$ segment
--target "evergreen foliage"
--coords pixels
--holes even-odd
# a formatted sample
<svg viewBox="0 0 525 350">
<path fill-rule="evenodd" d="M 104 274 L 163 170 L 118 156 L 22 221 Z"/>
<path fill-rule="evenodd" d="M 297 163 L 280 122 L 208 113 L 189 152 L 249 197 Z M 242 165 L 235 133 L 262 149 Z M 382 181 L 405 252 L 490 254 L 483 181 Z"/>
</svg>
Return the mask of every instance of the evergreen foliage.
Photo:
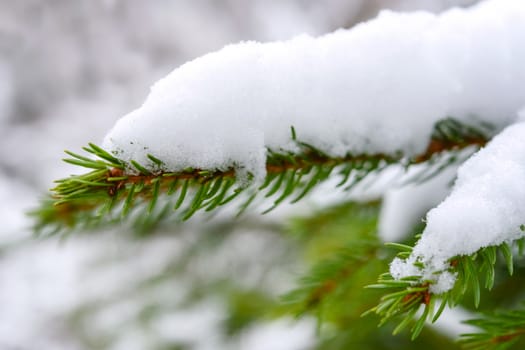
<svg viewBox="0 0 525 350">
<path fill-rule="evenodd" d="M 409 328 L 412 345 L 405 343 L 404 348 L 423 346 L 432 349 L 437 340 L 425 325 L 436 321 L 447 306 L 465 305 L 465 299 L 471 300 L 475 308 L 479 307 L 485 289 L 490 290 L 497 284 L 500 253 L 510 276 L 514 271 L 513 256 L 523 254 L 525 239 L 484 248 L 469 256 L 458 256 L 451 259 L 449 271 L 458 276 L 454 289 L 436 296 L 430 292 L 431 281 L 420 282 L 421 275 L 396 280 L 386 271 L 394 249 L 399 251 L 396 257 L 405 258 L 410 255 L 414 242 L 393 243 L 383 246 L 377 237 L 377 219 L 379 203 L 356 204 L 348 203 L 296 221 L 292 229 L 282 233 L 284 237 L 295 242 L 310 255 L 307 260 L 311 268 L 298 282 L 296 287 L 279 299 L 257 288 L 245 289 L 220 281 L 209 281 L 206 286 L 216 283 L 214 289 L 224 289 L 231 316 L 224 324 L 226 333 L 232 336 L 260 319 L 291 315 L 298 317 L 316 317 L 321 335 L 318 349 L 343 349 L 365 340 L 374 349 L 385 348 L 375 341 L 391 337 L 385 331 L 391 332 L 404 342 L 403 330 Z M 348 192 L 366 180 L 371 182 L 385 169 L 394 164 L 417 169 L 407 182 L 424 182 L 485 144 L 491 137 L 491 127 L 486 125 L 468 126 L 448 117 L 436 125 L 427 149 L 424 153 L 410 158 L 399 153 L 387 154 L 348 154 L 343 157 L 332 157 L 301 140 L 292 126 L 291 138 L 299 148 L 297 153 L 268 150 L 266 179 L 261 183 L 240 177 L 235 168 L 221 170 L 189 169 L 173 172 L 166 169 L 162 160 L 150 155 L 150 164 L 127 163 L 94 144 L 84 148 L 86 155 L 65 151 L 71 157 L 63 160 L 90 171 L 58 180 L 50 198 L 32 213 L 35 220 L 35 231 L 42 235 L 63 233 L 128 222 L 139 232 L 146 233 L 167 220 L 185 221 L 197 213 L 211 215 L 226 205 L 238 205 L 240 215 L 258 198 L 271 203 L 264 214 L 284 202 L 297 203 L 320 184 L 334 178 L 338 180 L 337 186 Z M 524 332 L 525 312 L 521 309 L 483 316 L 468 323 L 481 328 L 480 333 L 465 334 L 460 342 L 468 349 L 503 349 L 519 342 Z M 173 263 L 173 270 L 151 279 L 157 283 L 160 279 L 179 278 L 196 252 L 190 249 L 185 256 Z M 80 320 L 93 308 L 77 312 L 75 320 Z M 378 315 L 381 331 L 375 328 L 376 318 L 362 315 Z M 360 325 L 359 333 L 350 329 L 357 321 Z M 442 343 L 438 346 L 452 347 L 456 345 Z M 372 306 L 378 298 L 379 304 Z"/>
<path fill-rule="evenodd" d="M 461 341 L 465 349 L 479 350 L 482 349 L 507 349 L 513 345 L 522 348 L 524 344 L 523 336 L 525 333 L 525 310 L 522 305 L 519 309 L 502 312 L 491 313 L 485 314 L 483 318 L 469 320 L 467 323 L 477 327 L 481 330 L 479 333 L 473 333 L 463 334 Z"/>
<path fill-rule="evenodd" d="M 420 282 L 422 276 L 414 276 L 395 281 L 389 273 L 381 274 L 377 284 L 368 285 L 367 288 L 375 288 L 387 291 L 378 305 L 367 312 L 373 312 L 381 316 L 381 324 L 397 316 L 401 315 L 403 319 L 393 333 L 398 333 L 412 323 L 419 309 L 423 304 L 423 311 L 411 328 L 412 340 L 418 336 L 427 320 L 433 322 L 437 321 L 447 304 L 451 307 L 459 304 L 467 291 L 471 291 L 475 308 L 480 305 L 480 291 L 482 287 L 490 290 L 494 285 L 496 259 L 498 250 L 503 254 L 509 275 L 513 275 L 513 255 L 509 244 L 504 243 L 499 246 L 484 247 L 474 254 L 469 256 L 458 256 L 451 259 L 449 271 L 459 276 L 453 290 L 437 295 L 430 292 L 431 281 Z M 388 244 L 403 251 L 397 256 L 404 259 L 411 253 L 412 247 L 396 243 Z M 519 253 L 522 256 L 525 239 L 514 241 Z M 440 304 L 436 310 L 438 299 Z M 481 281 L 480 276 L 486 280 Z"/>
<path fill-rule="evenodd" d="M 450 117 L 437 124 L 427 150 L 416 157 L 408 158 L 400 154 L 348 154 L 343 157 L 332 157 L 297 138 L 295 129 L 291 127 L 291 138 L 297 145 L 300 152 L 294 153 L 268 150 L 266 179 L 260 185 L 240 180 L 234 168 L 223 170 L 187 169 L 177 172 L 168 171 L 161 160 L 149 154 L 150 164 L 140 164 L 132 160 L 127 164 L 91 142 L 84 150 L 94 158 L 66 151 L 70 157 L 63 160 L 68 163 L 92 170 L 87 173 L 59 180 L 53 189 L 51 199 L 46 201 L 33 214 L 36 218 L 35 230 L 49 235 L 73 228 L 85 229 L 117 222 L 130 216 L 141 221 L 145 216 L 156 217 L 154 221 L 165 217 L 173 209 L 179 219 L 187 220 L 197 212 L 211 212 L 238 198 L 240 215 L 259 196 L 272 199 L 273 204 L 263 212 L 269 212 L 285 201 L 298 202 L 316 186 L 334 176 L 338 177 L 338 186 L 348 191 L 358 184 L 377 175 L 391 164 L 400 164 L 406 168 L 422 164 L 427 165 L 409 181 L 425 181 L 446 167 L 458 161 L 462 150 L 471 146 L 480 147 L 488 140 L 487 127 L 472 128 L 461 124 Z"/>
</svg>

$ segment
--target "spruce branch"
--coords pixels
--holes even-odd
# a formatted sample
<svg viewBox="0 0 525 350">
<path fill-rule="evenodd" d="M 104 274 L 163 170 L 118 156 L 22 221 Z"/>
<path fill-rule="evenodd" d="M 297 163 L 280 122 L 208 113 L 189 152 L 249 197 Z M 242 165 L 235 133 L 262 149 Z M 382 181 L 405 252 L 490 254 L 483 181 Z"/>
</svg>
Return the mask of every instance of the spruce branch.
<svg viewBox="0 0 525 350">
<path fill-rule="evenodd" d="M 367 286 L 367 288 L 380 289 L 385 292 L 376 306 L 367 311 L 363 315 L 374 313 L 381 317 L 380 325 L 395 319 L 401 319 L 394 331 L 394 335 L 411 325 L 412 340 L 416 338 L 421 331 L 426 321 L 435 322 L 439 317 L 446 306 L 452 307 L 460 303 L 468 291 L 472 292 L 474 306 L 478 308 L 480 301 L 480 292 L 482 287 L 491 290 L 494 284 L 495 268 L 498 252 L 503 256 L 509 275 L 513 275 L 513 261 L 512 246 L 516 247 L 519 255 L 524 254 L 525 238 L 521 238 L 509 244 L 505 242 L 497 246 L 490 246 L 482 248 L 472 255 L 457 256 L 449 260 L 449 267 L 447 271 L 457 276 L 454 287 L 445 293 L 435 294 L 431 292 L 431 285 L 436 282 L 422 280 L 422 276 L 411 276 L 395 280 L 390 273 L 385 273 L 380 276 L 377 283 Z M 401 251 L 396 257 L 406 259 L 412 252 L 412 246 L 394 243 L 388 245 Z M 423 312 L 415 322 L 414 319 L 421 308 L 423 308 Z M 436 309 L 437 299 L 441 299 L 440 306 Z M 418 262 L 414 264 L 422 264 Z"/>
<path fill-rule="evenodd" d="M 482 315 L 484 317 L 465 321 L 465 323 L 479 328 L 479 332 L 463 334 L 461 336 L 460 342 L 465 349 L 474 350 L 479 350 L 483 349 L 494 350 L 506 349 L 519 341 L 524 339 L 525 333 L 525 307 L 522 305 L 519 309 L 503 311 Z"/>
<path fill-rule="evenodd" d="M 45 201 L 32 214 L 36 219 L 35 228 L 36 232 L 49 234 L 77 228 L 85 229 L 101 224 L 108 224 L 122 221 L 126 217 L 132 216 L 139 221 L 144 221 L 144 215 L 151 216 L 147 221 L 154 223 L 168 216 L 173 209 L 179 219 L 187 220 L 197 212 L 211 212 L 232 201 L 240 202 L 239 214 L 244 211 L 258 195 L 273 199 L 273 204 L 264 213 L 270 211 L 285 201 L 298 202 L 319 184 L 338 174 L 340 178 L 338 186 L 348 191 L 373 174 L 378 174 L 392 164 L 401 164 L 407 167 L 424 163 L 430 166 L 427 170 L 418 174 L 414 181 L 424 181 L 455 161 L 463 149 L 470 147 L 478 148 L 484 145 L 489 138 L 485 130 L 464 125 L 449 117 L 437 124 L 428 147 L 424 153 L 409 159 L 400 154 L 348 154 L 342 157 L 331 157 L 315 147 L 298 139 L 294 127 L 290 136 L 300 150 L 296 153 L 268 150 L 266 167 L 267 175 L 262 185 L 258 186 L 240 184 L 237 180 L 236 171 L 233 167 L 225 170 L 187 169 L 175 172 L 168 171 L 161 159 L 149 154 L 149 164 L 140 164 L 133 160 L 127 163 L 92 143 L 82 149 L 94 158 L 67 151 L 69 157 L 64 162 L 92 170 L 87 173 L 57 180 L 50 199 Z"/>
</svg>

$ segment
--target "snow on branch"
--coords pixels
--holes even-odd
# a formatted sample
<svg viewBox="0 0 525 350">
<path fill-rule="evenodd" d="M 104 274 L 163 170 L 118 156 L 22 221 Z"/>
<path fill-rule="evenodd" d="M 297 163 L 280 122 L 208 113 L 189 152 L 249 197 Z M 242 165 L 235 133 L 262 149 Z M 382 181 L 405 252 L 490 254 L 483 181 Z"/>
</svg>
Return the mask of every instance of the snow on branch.
<svg viewBox="0 0 525 350">
<path fill-rule="evenodd" d="M 229 46 L 185 64 L 154 85 L 143 106 L 122 118 L 105 138 L 104 147 L 126 162 L 134 161 L 156 167 L 148 158 L 148 153 L 162 160 L 169 171 L 178 171 L 189 167 L 209 170 L 235 168 L 260 180 L 264 178 L 267 149 L 296 152 L 297 148 L 290 138 L 289 128 L 293 125 L 304 141 L 329 155 L 339 157 L 348 154 L 395 154 L 399 151 L 408 156 L 422 153 L 429 141 L 433 126 L 441 119 L 451 116 L 467 124 L 489 122 L 499 130 L 513 121 L 517 110 L 525 103 L 525 3 L 517 0 L 491 0 L 470 9 L 454 9 L 439 15 L 422 12 L 407 14 L 384 11 L 377 19 L 361 24 L 350 30 L 342 30 L 316 38 L 301 36 L 288 41 L 267 43 L 247 42 Z"/>
<path fill-rule="evenodd" d="M 185 217 L 204 207 L 214 208 L 226 199 L 241 192 L 243 186 L 233 186 L 235 177 L 247 180 L 254 179 L 261 189 L 271 181 L 270 194 L 277 193 L 276 203 L 291 195 L 296 188 L 307 190 L 320 181 L 308 172 L 315 167 L 331 166 L 330 171 L 315 173 L 325 179 L 334 167 L 343 166 L 341 171 L 345 179 L 355 177 L 354 170 L 363 167 L 357 160 L 373 161 L 366 174 L 380 165 L 397 162 L 407 165 L 427 161 L 436 152 L 485 144 L 485 137 L 472 136 L 464 126 L 489 124 L 497 131 L 516 121 L 517 112 L 525 102 L 525 3 L 512 0 L 489 0 L 469 9 L 454 9 L 438 15 L 422 12 L 406 14 L 384 11 L 377 19 L 361 24 L 350 30 L 342 30 L 316 38 L 301 36 L 285 42 L 261 43 L 248 42 L 230 46 L 185 64 L 154 85 L 143 106 L 119 120 L 106 137 L 103 148 L 85 148 L 101 160 L 95 161 L 72 153 L 69 162 L 96 170 L 91 173 L 61 180 L 55 190 L 55 204 L 76 203 L 74 207 L 62 207 L 61 217 L 72 210 L 97 208 L 101 202 L 92 197 L 110 199 L 109 210 L 120 201 L 124 201 L 123 212 L 127 213 L 137 196 L 151 202 L 149 212 L 153 211 L 159 192 L 178 193 L 177 208 L 185 201 L 188 184 L 199 186 Z M 446 130 L 455 130 L 468 139 L 459 141 L 455 132 L 437 141 L 433 133 L 443 120 L 449 120 Z M 50 218 L 57 217 L 52 210 Z"/>
<path fill-rule="evenodd" d="M 312 188 L 336 172 L 343 177 L 340 184 L 353 183 L 393 163 L 407 166 L 432 161 L 434 154 L 485 145 L 486 135 L 477 131 L 489 124 L 494 132 L 504 131 L 460 168 L 457 182 L 451 195 L 428 215 L 426 228 L 416 248 L 402 246 L 402 255 L 392 263 L 390 274 L 383 275 L 375 288 L 395 288 L 373 311 L 381 315 L 385 321 L 398 314 L 408 315 L 398 330 L 410 323 L 422 303 L 426 309 L 412 330 L 417 336 L 427 318 L 436 319 L 451 296 L 457 275 L 470 276 L 459 280 L 466 286 L 473 285 L 479 302 L 479 286 L 474 253 L 478 252 L 483 265 L 492 272 L 497 248 L 503 250 L 511 272 L 512 256 L 508 243 L 521 238 L 525 229 L 525 142 L 525 124 L 518 116 L 525 108 L 525 2 L 518 0 L 489 0 L 468 9 L 454 9 L 438 15 L 422 12 L 402 14 L 385 11 L 378 18 L 355 27 L 316 38 L 301 36 L 285 42 L 261 43 L 249 42 L 232 45 L 183 65 L 153 86 L 150 94 L 141 107 L 120 119 L 106 137 L 102 148 L 92 144 L 85 148 L 95 159 L 69 152 L 68 162 L 94 170 L 89 173 L 59 180 L 52 203 L 38 211 L 40 227 L 60 222 L 73 227 L 80 221 L 85 225 L 104 217 L 116 207 L 121 211 L 109 219 L 117 221 L 128 215 L 137 203 L 145 207 L 148 215 L 162 217 L 172 210 L 181 208 L 184 220 L 200 210 L 209 211 L 231 201 L 252 184 L 244 209 L 258 192 L 274 198 L 274 206 L 288 198 L 297 201 Z M 433 309 L 438 293 L 446 297 L 436 314 Z M 158 197 L 165 192 L 172 200 Z"/>
<path fill-rule="evenodd" d="M 488 139 L 487 130 L 473 128 L 459 123 L 452 119 L 446 119 L 435 125 L 431 140 L 425 152 L 409 159 L 401 155 L 369 154 L 359 155 L 347 154 L 343 157 L 331 157 L 299 139 L 295 131 L 291 128 L 292 139 L 299 151 L 295 153 L 280 153 L 269 150 L 266 162 L 266 178 L 262 184 L 255 186 L 238 181 L 234 168 L 213 171 L 195 168 L 187 168 L 177 172 L 164 171 L 165 165 L 160 159 L 148 154 L 149 164 L 155 164 L 155 169 L 148 170 L 146 165 L 132 160 L 129 165 L 94 144 L 83 148 L 88 156 L 66 151 L 69 157 L 63 161 L 91 170 L 90 172 L 58 180 L 50 202 L 46 201 L 32 214 L 36 217 L 35 230 L 40 233 L 56 233 L 74 228 L 89 229 L 102 225 L 117 223 L 130 216 L 134 217 L 132 224 L 134 229 L 143 230 L 141 222 L 156 223 L 175 212 L 175 218 L 186 220 L 197 212 L 213 212 L 231 202 L 240 203 L 238 213 L 242 213 L 258 196 L 274 203 L 265 212 L 269 211 L 286 201 L 297 202 L 322 183 L 335 178 L 338 182 L 337 186 L 347 192 L 364 181 L 374 181 L 381 172 L 393 164 L 407 168 L 424 164 L 424 168 L 414 173 L 414 181 L 422 181 L 469 154 L 476 148 L 484 145 Z"/>
<path fill-rule="evenodd" d="M 452 288 L 455 278 L 446 271 L 450 268 L 450 260 L 456 256 L 473 254 L 481 248 L 512 242 L 525 236 L 525 187 L 523 183 L 525 176 L 525 143 L 523 139 L 525 132 L 525 123 L 521 122 L 510 126 L 497 136 L 483 149 L 466 161 L 458 170 L 458 177 L 451 194 L 438 206 L 430 211 L 427 216 L 427 224 L 422 236 L 407 260 L 396 259 L 391 266 L 391 274 L 397 278 L 418 275 L 423 275 L 422 280 L 436 281 L 430 290 L 437 294 L 445 292 Z M 424 264 L 422 271 L 414 265 L 416 261 Z"/>
<path fill-rule="evenodd" d="M 469 9 L 454 9 L 438 15 L 422 12 L 407 14 L 384 11 L 377 19 L 361 24 L 350 30 L 342 30 L 316 38 L 301 36 L 285 42 L 261 43 L 249 42 L 232 45 L 183 65 L 154 85 L 144 105 L 121 119 L 106 137 L 104 146 L 128 164 L 146 164 L 142 172 L 152 171 L 160 165 L 150 161 L 152 155 L 162 160 L 163 170 L 177 172 L 188 168 L 217 171 L 235 170 L 237 175 L 250 174 L 260 182 L 266 177 L 269 150 L 290 154 L 301 151 L 289 130 L 292 125 L 301 136 L 301 140 L 328 157 L 344 157 L 350 154 L 403 155 L 410 158 L 424 153 L 436 124 L 447 116 L 453 116 L 460 123 L 479 125 L 489 122 L 497 131 L 515 122 L 519 111 L 525 104 L 525 2 L 515 0 L 489 0 Z M 497 245 L 521 236 L 520 226 L 525 220 L 525 192 L 521 191 L 520 180 L 525 179 L 524 154 L 520 153 L 525 127 L 517 124 L 509 128 L 488 147 L 461 167 L 454 192 L 445 202 L 429 213 L 425 233 L 408 261 L 394 261 L 391 272 L 394 277 L 409 277 L 417 268 L 412 264 L 416 261 L 425 263 L 424 280 L 437 280 L 433 273 L 448 269 L 447 260 L 456 255 L 472 254 L 482 247 Z M 442 273 L 430 291 L 441 292 L 451 289 L 454 279 L 450 274 Z"/>
</svg>

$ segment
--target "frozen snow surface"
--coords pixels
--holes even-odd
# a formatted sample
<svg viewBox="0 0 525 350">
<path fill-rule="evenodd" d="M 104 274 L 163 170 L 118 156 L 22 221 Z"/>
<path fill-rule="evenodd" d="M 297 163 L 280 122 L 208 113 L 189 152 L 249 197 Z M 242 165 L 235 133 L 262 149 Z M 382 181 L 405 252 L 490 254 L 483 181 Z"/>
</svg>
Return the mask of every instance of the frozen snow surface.
<svg viewBox="0 0 525 350">
<path fill-rule="evenodd" d="M 516 0 L 491 0 L 469 9 L 454 9 L 438 15 L 425 12 L 405 13 L 382 12 L 378 18 L 349 29 L 315 38 L 304 35 L 288 41 L 266 43 L 246 42 L 229 46 L 183 65 L 155 84 L 143 105 L 120 120 L 106 137 L 104 145 L 125 160 L 135 160 L 147 166 L 153 166 L 146 154 L 151 154 L 165 162 L 167 170 L 176 171 L 189 167 L 205 169 L 223 169 L 231 167 L 251 172 L 259 179 L 265 175 L 266 149 L 294 151 L 289 128 L 294 125 L 299 138 L 334 156 L 348 153 L 393 153 L 399 151 L 411 156 L 424 150 L 435 122 L 450 115 L 466 122 L 487 121 L 500 128 L 512 122 L 518 110 L 525 102 L 525 2 Z"/>
</svg>

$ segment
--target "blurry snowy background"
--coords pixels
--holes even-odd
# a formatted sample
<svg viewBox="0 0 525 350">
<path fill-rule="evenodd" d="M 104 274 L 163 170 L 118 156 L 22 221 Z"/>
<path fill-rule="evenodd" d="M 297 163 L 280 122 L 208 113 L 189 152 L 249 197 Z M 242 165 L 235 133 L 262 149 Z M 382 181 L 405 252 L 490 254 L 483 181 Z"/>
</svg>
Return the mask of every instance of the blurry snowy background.
<svg viewBox="0 0 525 350">
<path fill-rule="evenodd" d="M 228 323 L 227 308 L 222 299 L 195 297 L 199 290 L 227 293 L 229 283 L 214 277 L 231 275 L 247 290 L 270 284 L 277 294 L 290 286 L 289 277 L 295 263 L 286 242 L 274 233 L 281 223 L 278 214 L 271 219 L 256 217 L 234 226 L 161 228 L 158 233 L 145 239 L 117 230 L 69 237 L 65 240 L 33 238 L 25 211 L 35 206 L 54 180 L 77 170 L 60 161 L 64 149 L 77 151 L 88 142 L 99 143 L 117 119 L 142 103 L 151 84 L 187 60 L 242 40 L 268 41 L 285 39 L 303 33 L 318 35 L 374 17 L 381 8 L 409 11 L 423 9 L 438 12 L 455 5 L 465 6 L 476 2 L 465 0 L 183 0 L 0 0 L 0 242 L 0 349 L 307 349 L 314 345 L 315 323 L 308 320 L 294 323 L 268 321 L 246 328 L 237 338 L 226 338 L 223 333 L 235 332 L 235 324 Z M 188 264 L 189 247 L 211 245 L 203 251 L 198 250 Z M 256 301 L 255 307 L 264 308 L 264 301 L 248 294 L 241 297 Z M 185 278 L 169 278 L 183 269 Z M 218 236 L 214 243 L 202 237 Z"/>
</svg>

